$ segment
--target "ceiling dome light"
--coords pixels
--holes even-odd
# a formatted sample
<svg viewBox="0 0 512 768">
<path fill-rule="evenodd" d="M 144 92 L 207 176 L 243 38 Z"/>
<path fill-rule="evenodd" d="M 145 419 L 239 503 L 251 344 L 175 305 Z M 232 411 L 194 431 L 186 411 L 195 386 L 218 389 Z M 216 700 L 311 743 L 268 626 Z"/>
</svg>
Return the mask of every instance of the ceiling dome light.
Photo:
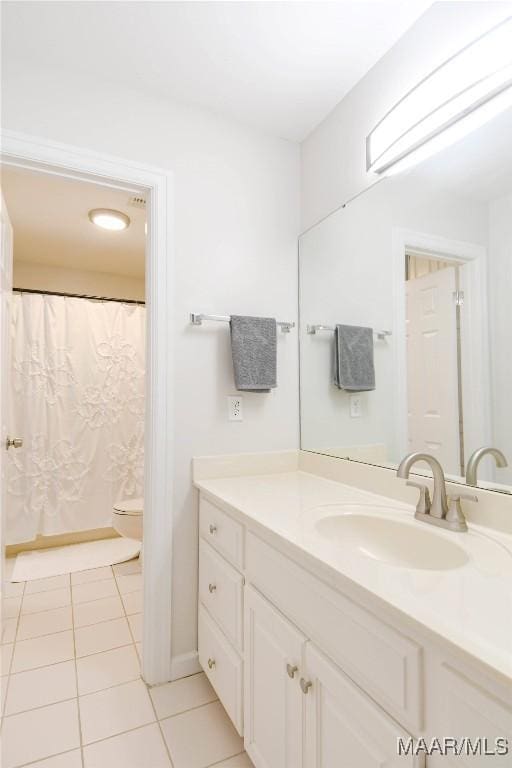
<svg viewBox="0 0 512 768">
<path fill-rule="evenodd" d="M 100 208 L 91 210 L 88 215 L 91 222 L 97 226 L 107 230 L 116 231 L 126 230 L 130 224 L 130 218 L 125 214 L 119 211 L 111 209 Z"/>
</svg>

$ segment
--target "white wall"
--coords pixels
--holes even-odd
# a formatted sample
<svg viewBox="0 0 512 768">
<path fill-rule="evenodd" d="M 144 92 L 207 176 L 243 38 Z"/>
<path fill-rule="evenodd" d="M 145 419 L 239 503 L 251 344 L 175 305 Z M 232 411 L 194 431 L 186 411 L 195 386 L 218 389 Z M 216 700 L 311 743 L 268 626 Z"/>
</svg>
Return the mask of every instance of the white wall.
<svg viewBox="0 0 512 768">
<path fill-rule="evenodd" d="M 13 282 L 14 286 L 20 288 L 81 294 L 106 297 L 139 300 L 144 300 L 145 293 L 144 280 L 130 276 L 74 269 L 18 260 L 14 260 Z"/>
<path fill-rule="evenodd" d="M 509 462 L 509 468 L 497 470 L 495 477 L 498 482 L 512 484 L 512 411 L 510 382 L 512 381 L 512 356 L 510 352 L 510 304 L 512 293 L 512 194 L 491 202 L 489 208 L 489 295 L 491 347 L 492 410 L 493 416 L 493 443 L 505 453 Z"/>
<path fill-rule="evenodd" d="M 437 66 L 495 24 L 512 14 L 512 2 L 438 2 L 433 5 L 389 52 L 381 59 L 301 145 L 302 231 L 310 226 L 375 181 L 375 175 L 367 175 L 365 168 L 365 139 L 374 126 L 401 97 Z"/>
<path fill-rule="evenodd" d="M 215 324 L 192 328 L 188 323 L 189 311 L 272 315 L 283 320 L 296 320 L 296 264 L 299 202 L 299 154 L 297 145 L 260 134 L 206 112 L 114 87 L 66 72 L 30 68 L 28 64 L 3 65 L 3 127 L 170 169 L 175 175 L 176 293 L 168 298 L 174 305 L 176 390 L 174 435 L 176 464 L 175 495 L 169 502 L 169 512 L 174 518 L 174 581 L 173 654 L 178 655 L 196 650 L 197 542 L 197 500 L 191 484 L 191 457 L 197 455 L 298 447 L 298 418 L 297 339 L 295 331 L 278 339 L 278 389 L 269 394 L 244 394 L 244 422 L 227 422 L 226 395 L 234 392 L 227 326 Z"/>
</svg>

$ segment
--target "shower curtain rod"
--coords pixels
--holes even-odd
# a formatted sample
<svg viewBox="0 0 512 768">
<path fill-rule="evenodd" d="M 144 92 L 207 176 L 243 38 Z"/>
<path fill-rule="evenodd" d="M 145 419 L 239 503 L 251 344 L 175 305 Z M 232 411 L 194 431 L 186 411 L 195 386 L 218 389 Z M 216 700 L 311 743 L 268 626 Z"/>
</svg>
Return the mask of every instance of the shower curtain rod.
<svg viewBox="0 0 512 768">
<path fill-rule="evenodd" d="M 101 301 L 117 302 L 121 303 L 141 305 L 145 305 L 145 301 L 98 296 L 61 292 L 32 289 L 27 289 L 14 287 L 13 292 L 45 295 L 66 297 L 86 299 Z"/>
</svg>

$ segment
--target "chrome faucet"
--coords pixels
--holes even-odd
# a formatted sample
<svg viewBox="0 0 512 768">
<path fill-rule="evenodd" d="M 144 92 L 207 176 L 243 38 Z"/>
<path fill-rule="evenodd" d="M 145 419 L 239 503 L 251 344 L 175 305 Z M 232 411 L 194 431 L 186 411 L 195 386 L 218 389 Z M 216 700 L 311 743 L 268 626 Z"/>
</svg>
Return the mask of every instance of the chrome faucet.
<svg viewBox="0 0 512 768">
<path fill-rule="evenodd" d="M 477 471 L 480 460 L 487 454 L 492 455 L 495 460 L 497 467 L 502 468 L 507 467 L 508 463 L 503 453 L 498 449 L 491 447 L 483 447 L 474 451 L 468 461 L 466 472 L 466 485 L 473 486 L 477 486 Z"/>
<path fill-rule="evenodd" d="M 415 518 L 419 520 L 455 531 L 467 531 L 467 523 L 460 504 L 461 498 L 477 502 L 478 498 L 474 495 L 460 494 L 453 496 L 447 496 L 444 472 L 442 466 L 436 458 L 428 454 L 420 452 L 415 452 L 406 456 L 399 465 L 397 472 L 398 477 L 408 479 L 412 466 L 419 461 L 425 461 L 430 467 L 433 475 L 434 487 L 432 501 L 427 485 L 410 481 L 406 484 L 420 489 L 420 497 L 416 509 Z"/>
</svg>

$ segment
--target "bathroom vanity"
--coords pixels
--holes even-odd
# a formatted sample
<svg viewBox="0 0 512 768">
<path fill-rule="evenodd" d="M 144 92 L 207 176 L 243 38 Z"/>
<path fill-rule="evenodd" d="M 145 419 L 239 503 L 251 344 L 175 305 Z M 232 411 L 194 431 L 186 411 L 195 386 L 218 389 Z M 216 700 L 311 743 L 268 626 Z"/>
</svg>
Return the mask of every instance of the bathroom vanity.
<svg viewBox="0 0 512 768">
<path fill-rule="evenodd" d="M 347 474 L 347 462 L 298 451 L 261 458 L 197 459 L 193 473 L 200 496 L 199 661 L 239 733 L 256 768 L 357 768 L 381 766 L 465 765 L 504 768 L 512 762 L 512 533 L 471 523 L 469 533 L 443 531 L 414 520 L 414 492 L 397 479 L 387 480 L 391 493 L 382 494 L 382 470 L 368 467 L 368 483 L 358 488 Z M 509 739 L 508 755 L 445 757 L 410 748 L 409 754 L 398 755 L 399 739 L 407 748 L 409 737 L 426 740 L 467 737 L 488 751 L 500 751 L 500 739 Z"/>
</svg>

